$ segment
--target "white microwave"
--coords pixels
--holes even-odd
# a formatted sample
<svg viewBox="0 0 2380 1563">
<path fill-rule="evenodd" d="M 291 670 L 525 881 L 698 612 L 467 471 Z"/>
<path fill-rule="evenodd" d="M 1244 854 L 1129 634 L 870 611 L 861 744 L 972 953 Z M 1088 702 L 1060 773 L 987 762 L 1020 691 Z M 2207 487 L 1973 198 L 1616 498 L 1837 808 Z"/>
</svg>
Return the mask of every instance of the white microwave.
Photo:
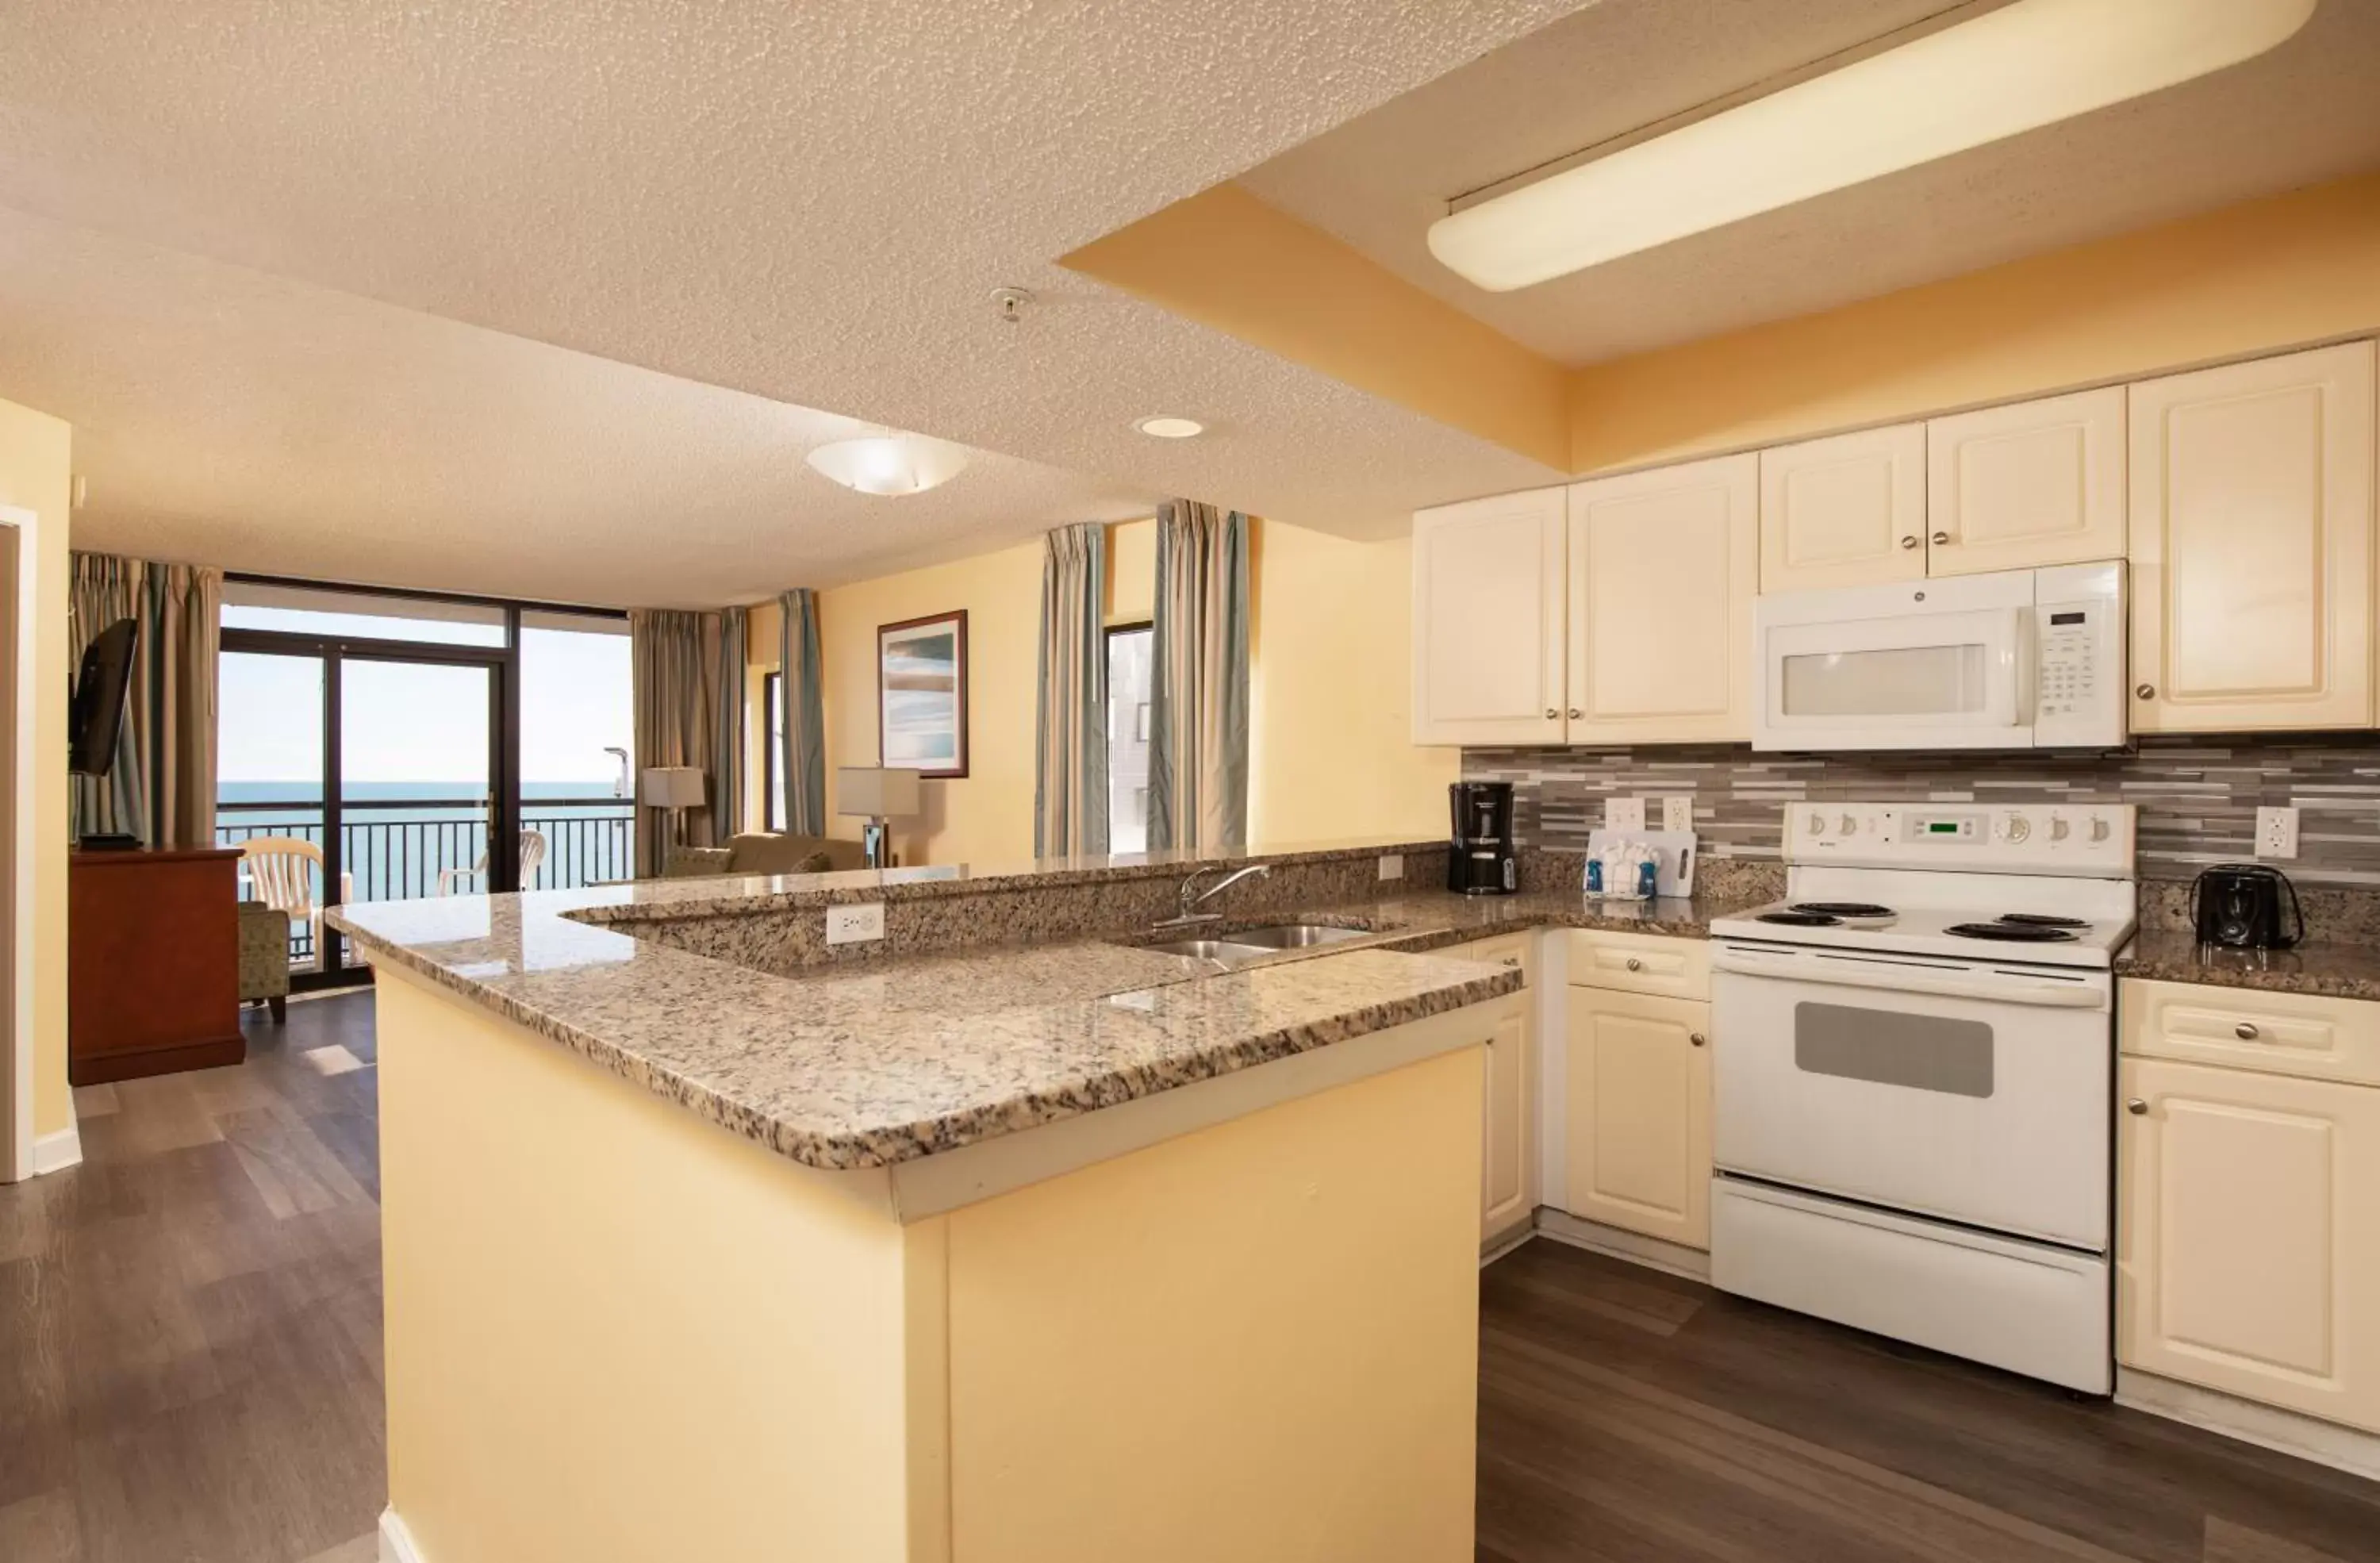
<svg viewBox="0 0 2380 1563">
<path fill-rule="evenodd" d="M 2123 566 L 2108 563 L 1762 596 L 1755 603 L 1754 748 L 1757 750 L 2112 748 L 2127 742 Z"/>
</svg>

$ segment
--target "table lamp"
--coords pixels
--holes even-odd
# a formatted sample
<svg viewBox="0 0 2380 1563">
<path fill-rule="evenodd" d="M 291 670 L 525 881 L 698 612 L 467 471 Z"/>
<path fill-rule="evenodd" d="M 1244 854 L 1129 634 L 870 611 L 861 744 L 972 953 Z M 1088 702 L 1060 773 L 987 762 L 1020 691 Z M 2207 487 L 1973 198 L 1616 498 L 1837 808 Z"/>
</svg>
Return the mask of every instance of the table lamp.
<svg viewBox="0 0 2380 1563">
<path fill-rule="evenodd" d="M 890 867 L 889 818 L 913 817 L 921 812 L 921 772 L 913 769 L 838 767 L 838 813 L 848 816 L 865 816 L 870 820 L 863 834 L 867 866 L 873 868 Z"/>
<path fill-rule="evenodd" d="M 705 803 L 705 772 L 695 767 L 648 767 L 640 774 L 639 801 L 643 806 L 669 811 L 674 844 L 684 844 L 684 810 Z"/>
</svg>

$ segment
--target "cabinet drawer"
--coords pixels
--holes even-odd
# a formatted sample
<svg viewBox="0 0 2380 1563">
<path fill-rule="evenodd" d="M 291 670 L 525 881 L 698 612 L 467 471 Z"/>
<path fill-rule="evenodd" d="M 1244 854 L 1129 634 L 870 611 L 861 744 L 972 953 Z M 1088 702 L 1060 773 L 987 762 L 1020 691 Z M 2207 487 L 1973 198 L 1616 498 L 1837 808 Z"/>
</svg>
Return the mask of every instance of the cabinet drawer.
<svg viewBox="0 0 2380 1563">
<path fill-rule="evenodd" d="M 2136 979 L 2124 981 L 2119 989 L 2120 1049 L 2128 1054 L 2365 1084 L 2380 1084 L 2380 1002 Z"/>
<path fill-rule="evenodd" d="M 1709 997 L 1708 946 L 1703 939 L 1616 932 L 1600 929 L 1569 930 L 1568 981 L 1576 985 L 1701 1000 Z"/>
<path fill-rule="evenodd" d="M 1512 934 L 1475 940 L 1432 951 L 1439 956 L 1471 960 L 1484 963 L 1506 965 L 1522 969 L 1525 980 L 1533 978 L 1533 965 L 1528 954 L 1531 935 Z"/>
</svg>

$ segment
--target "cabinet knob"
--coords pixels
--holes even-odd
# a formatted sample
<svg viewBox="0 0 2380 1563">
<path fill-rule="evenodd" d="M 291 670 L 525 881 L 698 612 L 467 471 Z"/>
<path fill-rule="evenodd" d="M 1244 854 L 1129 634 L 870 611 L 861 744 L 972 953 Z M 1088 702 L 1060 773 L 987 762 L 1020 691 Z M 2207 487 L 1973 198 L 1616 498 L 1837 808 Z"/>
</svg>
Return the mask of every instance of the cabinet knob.
<svg viewBox="0 0 2380 1563">
<path fill-rule="evenodd" d="M 2136 686 L 2135 693 L 2138 698 L 2144 700 L 2154 698 L 2155 694 L 2155 685 L 2144 683 Z"/>
<path fill-rule="evenodd" d="M 1571 708 L 1568 711 L 1569 718 L 1572 720 L 1580 720 L 1584 714 L 1579 708 Z"/>
<path fill-rule="evenodd" d="M 2145 1115 L 2148 1110 L 2148 1103 L 2143 1099 L 2135 1097 L 2128 1100 L 2125 1107 L 2129 1113 L 2137 1116 Z"/>
<path fill-rule="evenodd" d="M 1509 955 L 1501 958 L 1500 964 L 1507 967 L 1516 968 L 1521 965 L 1521 958 L 1515 955 Z"/>
<path fill-rule="evenodd" d="M 1903 536 L 1900 541 L 1900 546 L 1905 550 L 1912 550 L 1918 547 L 1920 543 L 1920 538 L 1914 535 Z"/>
<path fill-rule="evenodd" d="M 1937 530 L 1931 535 L 1931 542 L 1936 545 L 1941 545 L 1948 544 L 1950 540 L 1950 535 L 1945 530 Z"/>
<path fill-rule="evenodd" d="M 1558 709 L 1549 708 L 1545 712 L 1545 719 L 1548 721 L 1560 720 L 1560 713 Z"/>
<path fill-rule="evenodd" d="M 1632 973 L 1643 970 L 1643 962 L 1637 957 L 1628 957 L 1625 962 L 1625 968 Z"/>
<path fill-rule="evenodd" d="M 1705 1046 L 1706 1041 L 1705 1034 L 1699 1032 L 1690 1033 L 1689 1038 L 1691 1045 L 1699 1048 Z"/>
<path fill-rule="evenodd" d="M 2260 1035 L 2259 1028 L 2252 1023 L 2241 1022 L 2235 1026 L 2235 1036 L 2243 1041 L 2255 1040 Z"/>
</svg>

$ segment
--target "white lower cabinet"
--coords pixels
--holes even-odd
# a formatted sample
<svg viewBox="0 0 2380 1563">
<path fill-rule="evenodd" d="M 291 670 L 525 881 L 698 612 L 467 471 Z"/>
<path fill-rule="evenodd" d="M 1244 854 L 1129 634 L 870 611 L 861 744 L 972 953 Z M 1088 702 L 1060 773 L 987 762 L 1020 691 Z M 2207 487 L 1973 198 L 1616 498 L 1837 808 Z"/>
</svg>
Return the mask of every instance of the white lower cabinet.
<svg viewBox="0 0 2380 1563">
<path fill-rule="evenodd" d="M 1538 1202 L 1537 1148 L 1536 1128 L 1537 1064 L 1531 1009 L 1525 1006 L 1500 1024 L 1488 1044 L 1483 1094 L 1482 1239 L 1489 1244 L 1529 1225 Z M 1446 951 L 1451 956 L 1520 967 L 1535 980 L 1529 959 L 1530 935 L 1475 941 Z"/>
<path fill-rule="evenodd" d="M 2367 1431 L 2380 1432 L 2380 1085 L 2280 1072 L 2292 1061 L 2277 1048 L 2266 1068 L 2223 1067 L 2142 1054 L 2198 1045 L 2164 1024 L 2197 989 L 2169 984 L 2128 983 L 2119 1097 L 2118 1361 L 2130 1366 Z M 2355 1028 L 2357 1001 L 2335 1000 L 2344 1031 Z"/>
<path fill-rule="evenodd" d="M 1575 1217 L 1645 1234 L 1695 1250 L 1708 1248 L 1710 1169 L 1710 1006 L 1705 1001 L 1573 985 L 1569 988 L 1563 1109 L 1565 1182 L 1562 1207 Z"/>
</svg>

